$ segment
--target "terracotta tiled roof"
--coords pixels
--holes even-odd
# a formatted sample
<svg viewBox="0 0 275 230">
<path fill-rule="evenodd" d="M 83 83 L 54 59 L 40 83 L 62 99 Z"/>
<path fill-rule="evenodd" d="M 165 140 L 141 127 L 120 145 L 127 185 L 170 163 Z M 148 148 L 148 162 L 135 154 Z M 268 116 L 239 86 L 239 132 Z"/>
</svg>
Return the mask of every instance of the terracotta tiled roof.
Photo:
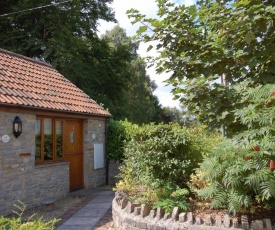
<svg viewBox="0 0 275 230">
<path fill-rule="evenodd" d="M 51 65 L 4 50 L 0 48 L 0 104 L 25 106 L 59 111 L 101 116 L 109 116 L 111 115 L 81 90 L 54 69 Z"/>
</svg>

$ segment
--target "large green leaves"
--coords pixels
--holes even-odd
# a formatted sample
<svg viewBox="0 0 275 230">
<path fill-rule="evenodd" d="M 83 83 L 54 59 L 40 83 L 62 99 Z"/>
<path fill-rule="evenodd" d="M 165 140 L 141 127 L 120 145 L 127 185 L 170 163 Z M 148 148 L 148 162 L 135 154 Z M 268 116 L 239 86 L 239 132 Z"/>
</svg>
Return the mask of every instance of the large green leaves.
<svg viewBox="0 0 275 230">
<path fill-rule="evenodd" d="M 274 65 L 275 61 L 274 32 L 275 5 L 274 1 L 209 1 L 203 0 L 197 1 L 197 5 L 187 7 L 183 5 L 172 4 L 167 0 L 158 0 L 159 10 L 157 19 L 147 18 L 135 10 L 129 11 L 129 16 L 133 18 L 134 22 L 142 22 L 143 28 L 137 35 L 139 39 L 145 41 L 157 41 L 156 49 L 160 52 L 159 56 L 151 59 L 152 63 L 156 64 L 158 73 L 169 72 L 172 74 L 166 82 L 174 87 L 173 93 L 176 98 L 180 98 L 182 102 L 199 120 L 216 128 L 227 128 L 227 134 L 230 135 L 243 128 L 232 115 L 234 109 L 243 105 L 234 103 L 239 100 L 241 94 L 236 94 L 232 86 L 237 85 L 241 82 L 249 80 L 256 83 L 263 83 L 274 82 L 275 72 Z M 226 77 L 226 82 L 231 86 L 217 86 L 222 75 Z M 145 24 L 154 32 L 147 33 L 144 29 Z M 201 79 L 205 79 L 202 85 Z"/>
<path fill-rule="evenodd" d="M 239 147 L 235 141 L 229 139 L 218 145 L 204 160 L 199 170 L 203 172 L 205 176 L 204 177 L 209 183 L 205 188 L 201 189 L 199 194 L 206 199 L 211 199 L 211 207 L 218 209 L 219 208 L 227 208 L 230 212 L 234 213 L 242 211 L 248 211 L 252 210 L 259 204 L 264 206 L 275 200 L 275 189 L 274 185 L 275 181 L 275 176 L 273 171 L 269 167 L 269 163 L 270 157 L 259 151 Z"/>
</svg>

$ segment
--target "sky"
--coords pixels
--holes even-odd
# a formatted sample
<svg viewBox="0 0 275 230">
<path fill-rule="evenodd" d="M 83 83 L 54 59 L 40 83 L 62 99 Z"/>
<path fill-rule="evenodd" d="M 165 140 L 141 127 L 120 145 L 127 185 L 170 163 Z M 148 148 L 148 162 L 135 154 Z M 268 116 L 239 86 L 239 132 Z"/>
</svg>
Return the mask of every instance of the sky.
<svg viewBox="0 0 275 230">
<path fill-rule="evenodd" d="M 110 7 L 114 9 L 117 21 L 119 26 L 125 29 L 128 36 L 133 36 L 138 29 L 142 24 L 138 24 L 132 25 L 130 20 L 126 14 L 126 11 L 132 8 L 139 10 L 141 14 L 145 14 L 148 17 L 155 17 L 157 12 L 157 5 L 155 0 L 114 0 L 112 5 Z M 162 106 L 165 107 L 167 106 L 180 108 L 179 101 L 173 100 L 173 95 L 169 92 L 171 92 L 172 88 L 171 86 L 165 86 L 164 80 L 165 80 L 170 76 L 166 74 L 160 75 L 156 74 L 154 68 L 152 67 L 147 69 L 147 73 L 150 77 L 158 86 L 154 93 L 158 98 Z M 106 30 L 110 30 L 117 24 L 113 23 L 109 23 L 104 21 L 100 21 L 100 26 L 98 27 L 99 31 L 99 34 L 103 34 Z M 150 55 L 145 51 L 147 50 L 148 44 L 141 43 L 139 48 L 138 53 L 141 57 L 145 57 Z M 189 5 L 193 4 L 195 0 L 170 0 L 173 2 L 181 4 Z M 150 54 L 153 55 L 155 51 L 153 49 Z"/>
</svg>

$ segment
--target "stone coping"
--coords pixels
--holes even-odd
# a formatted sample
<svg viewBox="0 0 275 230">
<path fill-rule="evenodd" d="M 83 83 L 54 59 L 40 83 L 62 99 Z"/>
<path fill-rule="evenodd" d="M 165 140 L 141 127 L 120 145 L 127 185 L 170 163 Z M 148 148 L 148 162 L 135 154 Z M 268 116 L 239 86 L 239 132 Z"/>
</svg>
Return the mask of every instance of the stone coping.
<svg viewBox="0 0 275 230">
<path fill-rule="evenodd" d="M 47 168 L 52 167 L 56 167 L 64 165 L 68 165 L 71 163 L 67 161 L 61 161 L 59 162 L 52 162 L 40 164 L 35 164 L 34 169 Z"/>
<path fill-rule="evenodd" d="M 175 206 L 172 213 L 165 213 L 160 207 L 155 210 L 150 210 L 148 205 L 132 203 L 120 194 L 117 192 L 112 204 L 112 209 L 114 228 L 116 230 L 137 230 L 141 229 L 156 230 L 203 230 L 201 229 L 210 230 L 226 229 L 261 230 L 275 230 L 275 226 L 272 227 L 271 219 L 256 220 L 249 222 L 246 215 L 241 216 L 240 222 L 237 218 L 231 218 L 227 213 L 223 217 L 217 214 L 214 220 L 210 215 L 206 215 L 203 219 L 198 216 L 194 217 L 192 212 L 186 212 L 180 213 L 178 207 Z"/>
</svg>

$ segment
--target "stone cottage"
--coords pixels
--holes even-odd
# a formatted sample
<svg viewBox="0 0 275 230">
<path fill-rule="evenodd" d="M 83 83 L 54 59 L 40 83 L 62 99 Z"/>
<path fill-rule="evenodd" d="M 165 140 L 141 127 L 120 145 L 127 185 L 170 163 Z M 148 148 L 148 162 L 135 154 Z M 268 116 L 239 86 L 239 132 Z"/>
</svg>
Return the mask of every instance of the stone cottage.
<svg viewBox="0 0 275 230">
<path fill-rule="evenodd" d="M 54 69 L 51 65 L 4 50 L 0 48 L 0 215 L 6 215 L 12 212 L 15 203 L 19 200 L 23 202 L 30 208 L 39 205 L 46 198 L 52 197 L 59 199 L 65 196 L 72 190 L 87 187 L 97 187 L 105 184 L 106 165 L 105 146 L 106 128 L 107 120 L 111 115 L 87 95 Z"/>
</svg>

